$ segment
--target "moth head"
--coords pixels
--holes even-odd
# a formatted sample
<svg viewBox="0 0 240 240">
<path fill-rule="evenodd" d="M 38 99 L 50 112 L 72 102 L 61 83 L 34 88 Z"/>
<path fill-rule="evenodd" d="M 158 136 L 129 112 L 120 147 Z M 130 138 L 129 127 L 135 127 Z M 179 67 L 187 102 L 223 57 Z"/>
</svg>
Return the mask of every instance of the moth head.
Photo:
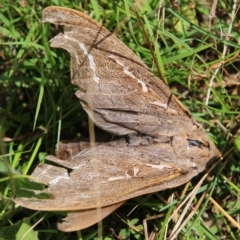
<svg viewBox="0 0 240 240">
<path fill-rule="evenodd" d="M 206 167 L 208 165 L 212 163 L 212 161 L 219 157 L 220 157 L 220 153 L 207 134 L 201 130 L 202 131 L 195 131 L 191 134 L 187 134 L 181 133 L 175 135 L 172 140 L 172 145 L 174 149 L 178 156 L 185 156 L 188 161 L 196 164 L 196 165 L 198 172 L 199 172 L 203 171 Z"/>
</svg>

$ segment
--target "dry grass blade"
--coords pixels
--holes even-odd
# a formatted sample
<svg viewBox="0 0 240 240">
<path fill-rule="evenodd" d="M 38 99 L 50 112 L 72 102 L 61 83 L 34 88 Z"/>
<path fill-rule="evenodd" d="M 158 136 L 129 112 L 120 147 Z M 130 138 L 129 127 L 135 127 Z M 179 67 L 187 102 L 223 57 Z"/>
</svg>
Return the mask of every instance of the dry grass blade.
<svg viewBox="0 0 240 240">
<path fill-rule="evenodd" d="M 231 217 L 218 203 L 211 197 L 210 196 L 210 200 L 219 211 L 229 220 L 232 225 L 240 230 L 240 224 Z"/>
<path fill-rule="evenodd" d="M 218 67 L 214 72 L 210 80 L 209 87 L 207 92 L 206 101 L 206 105 L 208 105 L 211 92 L 211 89 L 213 85 L 214 81 L 214 80 L 216 77 L 221 68 L 224 63 L 225 62 L 221 62 L 218 66 Z M 229 35 L 232 31 L 233 23 L 236 16 L 237 10 L 238 12 L 236 0 L 233 4 L 233 8 L 231 14 L 231 19 L 228 30 L 228 33 Z M 225 45 L 224 46 L 221 58 L 224 60 L 225 57 L 227 52 L 228 47 L 229 46 Z M 214 3 L 212 10 L 212 14 L 214 14 L 212 17 L 214 17 L 217 4 L 217 2 L 219 1 L 215 0 Z M 229 40 L 228 34 L 226 37 L 226 40 Z"/>
<path fill-rule="evenodd" d="M 188 212 L 191 207 L 193 201 L 196 194 L 203 182 L 209 175 L 209 174 L 217 165 L 222 159 L 219 159 L 219 161 L 215 162 L 211 168 L 207 171 L 198 183 L 191 192 L 177 208 L 174 212 L 169 219 L 169 221 L 175 217 L 175 216 L 186 202 L 188 202 L 187 203 L 180 216 L 172 231 L 171 236 L 170 234 L 169 239 L 173 240 L 174 239 L 178 236 L 178 234 L 181 230 L 187 223 L 190 218 L 195 214 L 198 208 L 204 199 L 205 195 L 203 194 L 202 196 L 194 208 L 194 209 L 191 210 L 191 212 L 186 219 L 187 220 L 182 221 L 185 216 Z"/>
</svg>

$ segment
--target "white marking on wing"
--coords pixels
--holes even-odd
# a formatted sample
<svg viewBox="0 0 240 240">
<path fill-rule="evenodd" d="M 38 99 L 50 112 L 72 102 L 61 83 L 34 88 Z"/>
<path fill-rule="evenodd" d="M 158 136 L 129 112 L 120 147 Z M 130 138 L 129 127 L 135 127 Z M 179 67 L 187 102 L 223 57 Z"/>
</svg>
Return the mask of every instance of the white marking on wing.
<svg viewBox="0 0 240 240">
<path fill-rule="evenodd" d="M 86 55 L 89 61 L 89 66 L 91 70 L 92 70 L 94 75 L 93 76 L 93 80 L 98 84 L 100 80 L 100 79 L 96 74 L 96 64 L 95 64 L 93 55 L 89 53 L 88 52 L 86 48 L 83 43 L 79 43 L 79 41 L 75 39 L 68 36 L 64 35 L 64 38 L 68 39 L 72 39 L 71 40 L 78 43 L 80 48 L 83 50 L 85 57 Z"/>
<path fill-rule="evenodd" d="M 63 179 L 68 180 L 70 180 L 70 177 L 69 177 L 67 172 L 66 172 L 62 175 L 60 175 L 53 179 L 49 182 L 49 185 L 55 185 Z"/>
<path fill-rule="evenodd" d="M 96 75 L 96 65 L 94 61 L 93 55 L 87 52 L 87 50 L 84 45 L 83 43 L 79 43 L 80 48 L 82 49 L 84 53 L 88 58 L 89 62 L 89 66 L 91 70 L 92 70 L 94 75 L 93 76 L 94 83 L 95 82 L 98 84 L 100 82 L 100 78 Z"/>
<path fill-rule="evenodd" d="M 149 103 L 165 108 L 163 109 L 167 109 L 167 104 L 165 103 L 163 103 L 159 101 L 153 101 L 155 102 L 151 102 Z"/>
<path fill-rule="evenodd" d="M 121 176 L 111 177 L 106 181 L 114 181 L 118 180 L 129 179 L 133 177 L 128 174 L 125 175 L 127 176 Z M 134 177 L 137 176 L 138 171 L 139 173 L 139 168 L 134 167 L 133 170 L 133 175 Z"/>
<path fill-rule="evenodd" d="M 146 164 L 144 165 L 154 168 L 158 168 L 156 169 L 162 170 L 164 168 L 171 168 L 173 167 L 167 164 L 161 164 L 157 165 L 153 164 Z"/>
<path fill-rule="evenodd" d="M 178 113 L 177 112 L 176 110 L 168 107 L 168 104 L 160 102 L 161 101 L 155 101 L 153 102 L 149 102 L 152 104 L 162 107 L 168 111 L 174 114 Z"/>
<path fill-rule="evenodd" d="M 77 170 L 85 166 L 87 164 L 80 164 L 74 167 L 70 167 L 72 168 L 70 169 Z"/>
<path fill-rule="evenodd" d="M 133 169 L 134 171 L 134 176 L 136 176 L 139 171 L 139 168 L 134 167 Z"/>
<path fill-rule="evenodd" d="M 125 67 L 123 63 L 117 59 L 116 59 L 114 55 L 108 55 L 108 57 L 115 60 L 117 64 L 118 64 L 123 67 L 124 71 L 124 73 L 125 73 L 130 76 L 134 79 L 136 79 L 138 82 L 139 83 L 142 85 L 143 92 L 148 92 L 148 89 L 145 83 L 141 80 L 133 75 L 128 69 L 128 67 Z"/>
<path fill-rule="evenodd" d="M 113 181 L 125 179 L 127 177 L 122 176 L 118 176 L 116 177 L 111 177 L 106 181 Z"/>
</svg>

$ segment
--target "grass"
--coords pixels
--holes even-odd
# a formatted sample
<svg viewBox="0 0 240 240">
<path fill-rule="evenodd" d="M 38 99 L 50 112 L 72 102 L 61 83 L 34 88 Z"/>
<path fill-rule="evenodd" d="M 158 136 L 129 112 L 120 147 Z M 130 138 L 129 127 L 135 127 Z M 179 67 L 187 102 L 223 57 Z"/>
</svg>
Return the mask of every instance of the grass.
<svg viewBox="0 0 240 240">
<path fill-rule="evenodd" d="M 65 51 L 50 48 L 48 42 L 59 30 L 40 22 L 42 9 L 50 5 L 59 5 L 84 11 L 113 32 L 141 58 L 153 71 L 157 76 L 162 75 L 174 93 L 190 110 L 195 118 L 202 124 L 222 153 L 224 157 L 202 184 L 201 188 L 194 195 L 193 201 L 187 208 L 184 225 L 178 228 L 177 239 L 237 239 L 240 234 L 239 219 L 240 210 L 239 165 L 240 150 L 239 125 L 240 108 L 239 77 L 239 33 L 238 12 L 234 13 L 234 1 L 218 1 L 216 16 L 211 30 L 208 22 L 211 6 L 198 3 L 193 5 L 188 1 L 181 1 L 180 10 L 176 10 L 167 2 L 161 5 L 159 1 L 71 1 L 30 1 L 2 1 L 0 15 L 1 22 L 0 29 L 0 142 L 0 187 L 1 191 L 0 208 L 0 239 L 98 239 L 98 229 L 96 225 L 81 231 L 69 233 L 58 232 L 56 224 L 62 217 L 62 213 L 50 213 L 33 211 L 15 206 L 11 200 L 39 162 L 43 161 L 46 154 L 54 152 L 55 144 L 61 139 L 72 139 L 88 135 L 87 117 L 74 94 L 76 88 L 70 84 L 69 56 Z M 144 239 L 144 219 L 153 218 L 147 221 L 148 233 L 158 239 L 164 239 L 171 234 L 177 220 L 184 210 L 180 208 L 176 217 L 169 222 L 170 217 L 182 201 L 188 197 L 203 175 L 202 173 L 188 185 L 132 199 L 103 221 L 102 239 Z M 230 34 L 230 37 L 221 36 L 221 32 Z M 127 214 L 136 206 L 138 207 L 129 215 Z"/>
</svg>

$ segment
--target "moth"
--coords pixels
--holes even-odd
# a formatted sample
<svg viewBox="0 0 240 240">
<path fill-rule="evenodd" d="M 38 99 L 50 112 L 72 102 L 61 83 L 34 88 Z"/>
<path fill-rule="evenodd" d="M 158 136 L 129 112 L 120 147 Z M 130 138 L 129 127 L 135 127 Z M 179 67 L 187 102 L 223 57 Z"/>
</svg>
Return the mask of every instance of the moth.
<svg viewBox="0 0 240 240">
<path fill-rule="evenodd" d="M 47 185 L 46 189 L 37 193 L 49 193 L 51 197 L 46 199 L 32 198 L 19 198 L 14 201 L 26 208 L 49 211 L 68 211 L 68 216 L 57 227 L 63 231 L 72 231 L 85 228 L 99 221 L 115 210 L 127 200 L 134 197 L 175 187 L 185 183 L 204 170 L 209 163 L 221 155 L 209 137 L 192 117 L 190 113 L 159 78 L 153 75 L 151 71 L 135 54 L 109 31 L 88 16 L 78 11 L 62 7 L 53 6 L 45 8 L 42 14 L 42 22 L 48 22 L 63 26 L 64 32 L 57 35 L 50 42 L 51 47 L 64 49 L 71 55 L 71 82 L 80 89 L 75 93 L 82 106 L 96 126 L 112 134 L 120 136 L 118 140 L 99 143 L 94 147 L 84 143 L 82 149 L 69 155 L 68 161 L 52 156 L 47 156 L 46 159 L 54 164 L 39 164 L 31 176 Z"/>
</svg>

